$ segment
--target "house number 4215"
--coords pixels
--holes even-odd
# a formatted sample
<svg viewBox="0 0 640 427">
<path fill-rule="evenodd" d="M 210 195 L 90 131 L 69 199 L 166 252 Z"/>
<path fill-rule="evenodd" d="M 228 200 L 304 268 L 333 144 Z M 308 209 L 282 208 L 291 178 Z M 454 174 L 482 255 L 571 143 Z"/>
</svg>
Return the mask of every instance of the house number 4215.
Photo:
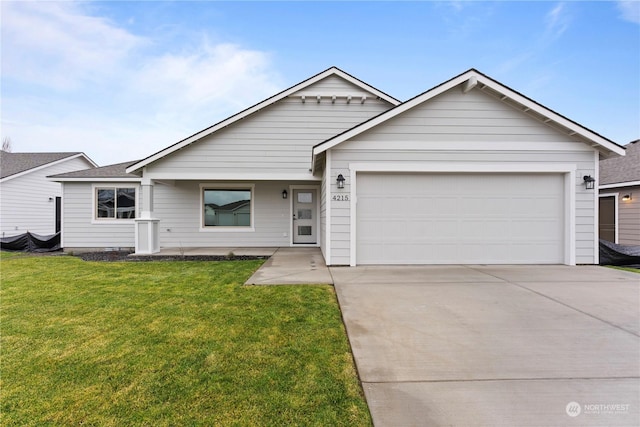
<svg viewBox="0 0 640 427">
<path fill-rule="evenodd" d="M 349 195 L 333 195 L 332 198 L 332 200 L 337 201 L 349 201 Z"/>
</svg>

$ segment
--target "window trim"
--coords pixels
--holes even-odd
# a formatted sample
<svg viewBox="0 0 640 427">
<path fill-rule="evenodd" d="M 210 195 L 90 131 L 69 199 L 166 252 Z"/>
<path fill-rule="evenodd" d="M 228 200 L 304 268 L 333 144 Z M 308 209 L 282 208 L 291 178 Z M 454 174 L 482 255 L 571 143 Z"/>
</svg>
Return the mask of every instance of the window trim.
<svg viewBox="0 0 640 427">
<path fill-rule="evenodd" d="M 228 233 L 239 232 L 255 232 L 255 184 L 227 183 L 201 183 L 199 186 L 199 232 L 224 232 Z M 249 190 L 251 194 L 250 207 L 250 226 L 204 226 L 204 190 Z"/>
<path fill-rule="evenodd" d="M 92 215 L 91 224 L 134 224 L 136 219 L 141 215 L 139 210 L 140 206 L 139 200 L 140 194 L 140 185 L 137 183 L 100 183 L 92 184 Z M 135 218 L 97 218 L 97 191 L 100 189 L 113 189 L 117 191 L 118 188 L 133 188 L 135 191 Z"/>
</svg>

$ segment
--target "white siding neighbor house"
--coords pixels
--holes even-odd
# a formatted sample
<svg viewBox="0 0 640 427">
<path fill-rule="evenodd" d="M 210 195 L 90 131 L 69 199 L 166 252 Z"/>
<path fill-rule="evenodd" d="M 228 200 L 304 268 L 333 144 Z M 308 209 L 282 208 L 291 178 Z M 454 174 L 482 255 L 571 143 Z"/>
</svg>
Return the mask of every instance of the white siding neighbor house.
<svg viewBox="0 0 640 427">
<path fill-rule="evenodd" d="M 49 153 L 16 153 L 0 151 L 0 229 L 2 237 L 10 237 L 29 232 L 41 235 L 50 235 L 60 231 L 61 221 L 61 207 L 62 187 L 59 183 L 46 179 L 48 175 L 56 174 L 96 167 L 95 163 L 83 153 L 77 152 Z"/>
<path fill-rule="evenodd" d="M 337 68 L 333 67 L 140 161 L 52 177 L 64 186 L 63 246 L 68 250 L 109 247 L 132 248 L 139 254 L 151 254 L 170 247 L 234 247 L 319 246 L 328 265 L 481 263 L 486 264 L 598 264 L 598 183 L 598 161 L 613 154 L 624 155 L 623 147 L 473 69 L 465 72 L 405 102 L 401 102 Z"/>
<path fill-rule="evenodd" d="M 600 238 L 622 245 L 640 245 L 640 139 L 626 145 L 626 155 L 622 157 L 614 157 L 600 161 L 599 210 L 599 224 Z"/>
</svg>

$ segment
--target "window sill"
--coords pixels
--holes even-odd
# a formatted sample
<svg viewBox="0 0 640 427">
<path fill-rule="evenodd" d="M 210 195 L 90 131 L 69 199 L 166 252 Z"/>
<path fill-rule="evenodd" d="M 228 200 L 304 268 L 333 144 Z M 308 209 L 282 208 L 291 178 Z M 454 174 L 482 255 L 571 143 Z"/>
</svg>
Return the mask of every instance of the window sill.
<svg viewBox="0 0 640 427">
<path fill-rule="evenodd" d="M 116 225 L 135 224 L 135 219 L 103 219 L 105 220 L 99 219 L 92 219 L 91 224 L 100 225 Z"/>
<path fill-rule="evenodd" d="M 200 227 L 199 230 L 201 232 L 224 232 L 228 233 L 241 232 L 255 232 L 255 227 L 244 227 L 222 226 L 212 226 L 210 227 Z"/>
</svg>

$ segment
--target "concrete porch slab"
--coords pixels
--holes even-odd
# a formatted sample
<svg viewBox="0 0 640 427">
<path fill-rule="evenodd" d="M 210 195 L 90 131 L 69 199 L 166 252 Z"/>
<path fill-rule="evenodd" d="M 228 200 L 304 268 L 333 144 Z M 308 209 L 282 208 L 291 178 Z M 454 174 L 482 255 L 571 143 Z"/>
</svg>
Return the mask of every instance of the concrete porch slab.
<svg viewBox="0 0 640 427">
<path fill-rule="evenodd" d="M 277 285 L 300 284 L 333 284 L 333 280 L 319 248 L 280 248 L 247 280 L 246 285 Z"/>
<path fill-rule="evenodd" d="M 208 247 L 186 247 L 184 248 L 161 248 L 160 252 L 147 256 L 226 256 L 232 252 L 235 256 L 271 256 L 279 249 L 276 247 L 258 247 L 254 248 L 250 247 Z"/>
</svg>

